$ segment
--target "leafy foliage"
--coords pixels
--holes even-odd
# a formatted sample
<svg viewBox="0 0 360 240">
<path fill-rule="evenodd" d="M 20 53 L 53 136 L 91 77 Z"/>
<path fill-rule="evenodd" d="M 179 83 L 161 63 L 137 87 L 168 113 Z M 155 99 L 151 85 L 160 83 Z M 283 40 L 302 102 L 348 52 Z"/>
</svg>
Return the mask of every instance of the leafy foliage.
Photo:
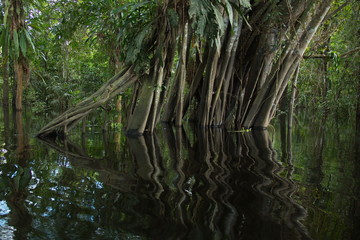
<svg viewBox="0 0 360 240">
<path fill-rule="evenodd" d="M 360 6 L 358 2 L 354 1 L 347 5 L 331 19 L 327 21 L 317 36 L 311 47 L 308 51 L 309 55 L 323 54 L 323 58 L 304 60 L 300 76 L 301 80 L 298 87 L 300 91 L 298 105 L 311 111 L 315 109 L 316 111 L 321 112 L 326 115 L 331 114 L 340 119 L 348 121 L 354 119 L 354 115 L 356 111 L 357 94 L 359 94 L 354 86 L 357 86 L 359 71 L 358 66 L 360 61 L 359 52 L 348 55 L 346 53 L 360 46 L 359 37 L 359 32 L 360 16 L 358 10 Z M 333 8 L 334 11 L 346 1 L 335 1 Z"/>
</svg>

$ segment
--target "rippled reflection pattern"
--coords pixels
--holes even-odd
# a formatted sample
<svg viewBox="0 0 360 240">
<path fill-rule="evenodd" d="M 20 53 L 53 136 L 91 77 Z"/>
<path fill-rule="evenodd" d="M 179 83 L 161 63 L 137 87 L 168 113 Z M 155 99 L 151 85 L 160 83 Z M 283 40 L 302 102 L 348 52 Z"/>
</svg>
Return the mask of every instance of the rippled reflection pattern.
<svg viewBox="0 0 360 240">
<path fill-rule="evenodd" d="M 54 237 L 65 237 L 70 238 L 85 237 L 95 239 L 100 236 L 112 239 L 287 239 L 308 239 L 308 232 L 301 222 L 306 216 L 305 209 L 292 198 L 298 186 L 291 180 L 291 173 L 278 162 L 276 154 L 272 147 L 267 131 L 254 131 L 247 133 L 226 133 L 220 130 L 203 131 L 199 130 L 188 133 L 180 129 L 169 129 L 157 135 L 126 139 L 126 151 L 122 148 L 120 156 L 115 142 L 105 141 L 109 148 L 101 158 L 92 156 L 88 152 L 70 141 L 43 139 L 45 143 L 60 152 L 58 162 L 64 166 L 59 169 L 59 181 L 51 190 L 54 194 L 55 206 L 42 211 L 38 224 L 49 228 L 42 234 Z M 73 168 L 91 170 L 82 172 L 84 175 L 74 174 Z M 52 217 L 51 222 L 40 218 Z"/>
</svg>

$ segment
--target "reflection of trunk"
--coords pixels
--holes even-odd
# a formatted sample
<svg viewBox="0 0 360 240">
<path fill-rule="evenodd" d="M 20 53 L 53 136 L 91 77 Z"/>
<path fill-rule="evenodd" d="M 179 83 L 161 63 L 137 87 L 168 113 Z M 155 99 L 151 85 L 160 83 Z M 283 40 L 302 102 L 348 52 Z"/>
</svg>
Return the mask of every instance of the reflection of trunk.
<svg viewBox="0 0 360 240">
<path fill-rule="evenodd" d="M 285 163 L 287 159 L 288 152 L 287 151 L 287 130 L 288 132 L 287 125 L 287 114 L 289 114 L 288 112 L 286 115 L 288 101 L 287 92 L 286 90 L 285 93 L 280 102 L 279 106 L 280 114 L 279 118 L 280 128 L 280 136 L 282 155 L 282 161 Z"/>
<path fill-rule="evenodd" d="M 7 203 L 11 211 L 9 215 L 9 225 L 10 225 L 16 228 L 15 235 L 15 239 L 27 239 L 28 235 L 28 233 L 32 231 L 32 217 L 28 210 L 26 206 L 27 190 L 25 189 L 17 190 L 15 186 L 13 190 L 13 191 L 7 199 Z"/>
<path fill-rule="evenodd" d="M 67 157 L 71 162 L 73 166 L 97 171 L 99 174 L 99 179 L 104 182 L 104 184 L 108 185 L 123 192 L 131 192 L 137 188 L 137 181 L 133 177 L 117 171 L 115 171 L 111 168 L 102 164 L 106 161 L 103 159 L 99 159 L 91 157 L 86 154 L 86 149 L 77 146 L 69 140 L 58 141 L 54 141 L 48 138 L 39 138 L 41 142 L 51 147 Z"/>
<path fill-rule="evenodd" d="M 314 132 L 315 139 L 314 146 L 314 157 L 313 161 L 310 162 L 309 170 L 310 176 L 310 182 L 313 184 L 320 184 L 323 178 L 324 174 L 322 173 L 323 157 L 324 150 L 325 146 L 325 128 L 327 119 L 325 115 L 319 123 L 314 125 L 314 129 L 311 130 Z"/>
<path fill-rule="evenodd" d="M 141 138 L 129 138 L 128 143 L 134 156 L 134 160 L 136 161 L 136 167 L 137 167 L 136 171 L 136 175 L 141 178 L 147 181 L 151 181 L 151 177 L 150 174 L 152 173 L 153 169 L 148 151 L 146 143 L 144 137 L 139 137 Z"/>
<path fill-rule="evenodd" d="M 30 181 L 32 176 L 32 172 L 28 166 L 29 154 L 29 141 L 28 137 L 24 134 L 23 127 L 22 111 L 15 111 L 15 121 L 17 144 L 16 152 L 17 154 L 17 171 L 15 175 L 12 180 L 11 188 L 11 193 L 7 199 L 8 206 L 11 210 L 9 217 L 9 224 L 15 227 L 17 230 L 15 233 L 15 237 L 18 239 L 25 239 L 28 232 L 32 230 L 32 217 L 27 208 L 25 201 L 28 195 L 28 189 Z"/>
<path fill-rule="evenodd" d="M 4 137 L 4 141 L 7 146 L 9 145 L 10 129 L 10 120 L 9 107 L 8 105 L 4 105 L 3 108 L 3 113 L 4 129 L 4 133 L 3 131 Z"/>
<path fill-rule="evenodd" d="M 126 138 L 131 152 L 124 152 L 128 157 L 120 159 L 130 166 L 120 168 L 126 172 L 115 171 L 104 165 L 109 157 L 109 165 L 114 166 L 114 162 L 110 162 L 110 155 L 106 155 L 105 159 L 97 159 L 87 156 L 85 151 L 69 141 L 44 139 L 45 143 L 59 151 L 71 161 L 72 166 L 92 169 L 98 172 L 101 181 L 125 194 L 131 192 L 132 198 L 139 200 L 136 206 L 145 207 L 147 216 L 155 216 L 157 221 L 159 216 L 163 219 L 175 220 L 179 224 L 185 239 L 196 239 L 196 235 L 201 228 L 201 233 L 206 233 L 203 238 L 209 239 L 215 235 L 220 239 L 242 239 L 245 233 L 268 223 L 273 227 L 274 239 L 290 239 L 284 235 L 301 236 L 306 240 L 306 231 L 300 221 L 306 213 L 291 197 L 297 188 L 294 182 L 283 174 L 284 169 L 275 160 L 276 155 L 266 131 L 259 132 L 237 133 L 231 136 L 221 129 L 197 129 L 198 131 L 189 133 L 180 128 L 174 129 L 170 127 L 164 130 L 164 139 L 158 144 L 155 134 L 142 136 L 138 138 Z M 144 214 L 143 210 L 134 209 L 135 213 Z M 265 229 L 261 227 L 259 231 L 264 235 Z M 240 139 L 235 144 L 234 138 Z M 113 143 L 109 141 L 109 149 Z M 150 209 L 146 206 L 155 206 Z"/>
<path fill-rule="evenodd" d="M 18 153 L 20 157 L 24 151 L 24 138 L 23 125 L 22 112 L 20 111 L 16 111 L 16 115 L 15 117 L 16 121 L 15 126 L 16 126 L 17 140 L 17 153 Z"/>
<path fill-rule="evenodd" d="M 294 200 L 291 198 L 297 189 L 296 185 L 291 178 L 291 174 L 285 178 L 281 173 L 285 170 L 277 162 L 275 158 L 275 152 L 272 147 L 267 131 L 254 131 L 249 135 L 245 135 L 246 143 L 250 150 L 247 156 L 254 159 L 257 164 L 253 171 L 257 174 L 261 176 L 261 181 L 252 186 L 259 191 L 264 196 L 263 201 L 263 209 L 259 209 L 262 213 L 273 210 L 269 206 L 276 207 L 278 200 L 281 204 L 282 208 L 278 209 L 276 214 L 279 218 L 283 227 L 280 239 L 309 239 L 307 230 L 301 222 L 307 214 L 305 209 Z"/>
</svg>

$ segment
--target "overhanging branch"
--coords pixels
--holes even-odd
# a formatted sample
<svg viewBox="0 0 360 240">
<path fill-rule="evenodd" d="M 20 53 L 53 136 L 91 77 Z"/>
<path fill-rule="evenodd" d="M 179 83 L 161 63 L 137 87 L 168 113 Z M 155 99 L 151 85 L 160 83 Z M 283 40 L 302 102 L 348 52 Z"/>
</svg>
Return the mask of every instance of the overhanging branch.
<svg viewBox="0 0 360 240">
<path fill-rule="evenodd" d="M 326 58 L 331 59 L 332 57 L 332 56 L 324 54 L 315 54 L 311 55 L 303 56 L 304 59 L 322 59 Z M 355 48 L 351 50 L 346 52 L 339 55 L 337 56 L 341 58 L 345 58 L 349 57 L 352 53 L 353 54 L 357 52 L 360 51 L 360 47 L 356 47 L 358 48 Z"/>
</svg>

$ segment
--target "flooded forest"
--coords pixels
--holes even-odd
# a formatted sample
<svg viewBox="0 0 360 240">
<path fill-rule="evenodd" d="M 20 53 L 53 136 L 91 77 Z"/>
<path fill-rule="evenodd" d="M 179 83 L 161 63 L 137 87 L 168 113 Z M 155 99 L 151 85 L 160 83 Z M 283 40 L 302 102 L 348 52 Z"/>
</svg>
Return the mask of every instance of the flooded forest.
<svg viewBox="0 0 360 240">
<path fill-rule="evenodd" d="M 0 239 L 166 239 L 263 240 L 276 239 L 351 240 L 360 239 L 360 4 L 358 0 L 187 0 L 2 0 L 0 4 L 0 100 Z"/>
</svg>

